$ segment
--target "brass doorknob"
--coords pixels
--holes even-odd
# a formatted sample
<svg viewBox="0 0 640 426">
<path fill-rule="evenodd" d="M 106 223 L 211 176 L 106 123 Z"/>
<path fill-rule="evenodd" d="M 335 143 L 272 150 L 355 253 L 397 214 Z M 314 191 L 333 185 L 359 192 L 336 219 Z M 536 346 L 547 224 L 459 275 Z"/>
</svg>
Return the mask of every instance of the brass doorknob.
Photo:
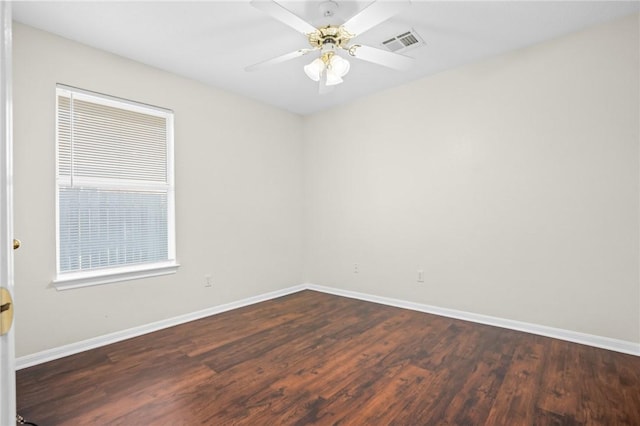
<svg viewBox="0 0 640 426">
<path fill-rule="evenodd" d="M 21 245 L 21 241 L 17 239 L 13 239 L 13 248 L 14 250 L 18 249 Z"/>
<path fill-rule="evenodd" d="M 7 334 L 11 328 L 13 320 L 13 301 L 11 295 L 7 289 L 0 287 L 0 336 Z"/>
</svg>

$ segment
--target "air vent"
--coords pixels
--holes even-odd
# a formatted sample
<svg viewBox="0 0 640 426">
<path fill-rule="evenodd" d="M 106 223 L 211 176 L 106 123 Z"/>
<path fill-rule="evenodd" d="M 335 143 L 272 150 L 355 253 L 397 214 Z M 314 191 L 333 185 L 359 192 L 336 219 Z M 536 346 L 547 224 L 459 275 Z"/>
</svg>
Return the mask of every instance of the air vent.
<svg viewBox="0 0 640 426">
<path fill-rule="evenodd" d="M 411 30 L 404 32 L 401 34 L 382 42 L 382 45 L 387 49 L 392 52 L 401 52 L 408 49 L 417 47 L 425 44 L 421 37 L 415 32 L 412 28 Z"/>
</svg>

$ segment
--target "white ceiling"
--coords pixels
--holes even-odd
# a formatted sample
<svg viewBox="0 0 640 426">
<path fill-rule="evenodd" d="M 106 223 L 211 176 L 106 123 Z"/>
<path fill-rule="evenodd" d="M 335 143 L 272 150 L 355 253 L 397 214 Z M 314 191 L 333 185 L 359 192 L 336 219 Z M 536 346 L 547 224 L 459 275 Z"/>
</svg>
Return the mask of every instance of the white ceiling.
<svg viewBox="0 0 640 426">
<path fill-rule="evenodd" d="M 329 94 L 319 95 L 317 84 L 307 78 L 301 67 L 313 59 L 309 55 L 256 72 L 244 72 L 245 66 L 308 46 L 304 36 L 251 6 L 248 0 L 232 1 L 169 2 L 159 1 L 133 2 L 17 2 L 13 4 L 14 20 L 110 52 L 258 100 L 303 115 L 313 113 L 360 97 L 487 57 L 541 42 L 609 20 L 640 11 L 640 1 L 415 1 L 404 11 L 355 39 L 358 43 L 378 47 L 382 41 L 412 28 L 426 41 L 426 45 L 405 53 L 415 58 L 415 65 L 408 71 L 401 72 L 353 59 L 351 70 L 342 84 Z M 334 20 L 327 22 L 320 14 L 318 1 L 282 1 L 281 4 L 314 25 L 341 24 L 367 5 L 370 1 L 337 1 L 340 5 Z"/>
</svg>

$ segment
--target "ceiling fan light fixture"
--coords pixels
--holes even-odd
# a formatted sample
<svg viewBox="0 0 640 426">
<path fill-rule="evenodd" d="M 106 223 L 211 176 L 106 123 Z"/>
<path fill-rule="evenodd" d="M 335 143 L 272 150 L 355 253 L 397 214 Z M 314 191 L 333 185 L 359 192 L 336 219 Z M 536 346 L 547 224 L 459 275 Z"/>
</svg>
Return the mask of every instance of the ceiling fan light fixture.
<svg viewBox="0 0 640 426">
<path fill-rule="evenodd" d="M 297 16 L 279 3 L 279 0 L 250 0 L 251 5 L 269 14 L 278 20 L 306 36 L 310 48 L 302 49 L 244 68 L 248 71 L 252 71 L 266 65 L 276 64 L 305 55 L 314 51 L 319 53 L 319 57 L 303 67 L 305 74 L 313 81 L 320 82 L 319 89 L 320 94 L 326 93 L 326 87 L 343 83 L 343 78 L 350 70 L 350 62 L 337 54 L 341 50 L 346 51 L 352 57 L 402 71 L 411 65 L 412 59 L 403 55 L 369 46 L 355 45 L 350 45 L 351 40 L 374 27 L 399 12 L 405 7 L 411 4 L 411 0 L 405 0 L 383 1 L 373 0 L 369 5 L 340 25 L 315 26 Z M 331 18 L 335 16 L 338 6 L 335 0 L 319 0 L 321 11 L 324 18 Z M 397 37 L 408 37 L 410 33 L 405 33 Z"/>
<path fill-rule="evenodd" d="M 305 66 L 304 65 L 304 70 L 307 76 L 314 81 L 319 81 L 325 68 L 325 63 L 319 58 L 315 58 L 312 62 Z"/>
</svg>

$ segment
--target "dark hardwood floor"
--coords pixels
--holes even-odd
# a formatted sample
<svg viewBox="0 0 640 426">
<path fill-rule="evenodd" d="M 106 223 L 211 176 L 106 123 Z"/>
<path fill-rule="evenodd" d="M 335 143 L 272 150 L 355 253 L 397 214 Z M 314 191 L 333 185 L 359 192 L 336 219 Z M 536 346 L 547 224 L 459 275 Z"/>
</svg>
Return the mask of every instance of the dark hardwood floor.
<svg viewBox="0 0 640 426">
<path fill-rule="evenodd" d="M 30 421 L 45 425 L 307 425 L 572 425 L 577 424 L 640 425 L 640 358 L 538 336 L 309 291 L 302 292 L 221 314 L 18 371 L 17 375 L 18 411 Z"/>
</svg>

